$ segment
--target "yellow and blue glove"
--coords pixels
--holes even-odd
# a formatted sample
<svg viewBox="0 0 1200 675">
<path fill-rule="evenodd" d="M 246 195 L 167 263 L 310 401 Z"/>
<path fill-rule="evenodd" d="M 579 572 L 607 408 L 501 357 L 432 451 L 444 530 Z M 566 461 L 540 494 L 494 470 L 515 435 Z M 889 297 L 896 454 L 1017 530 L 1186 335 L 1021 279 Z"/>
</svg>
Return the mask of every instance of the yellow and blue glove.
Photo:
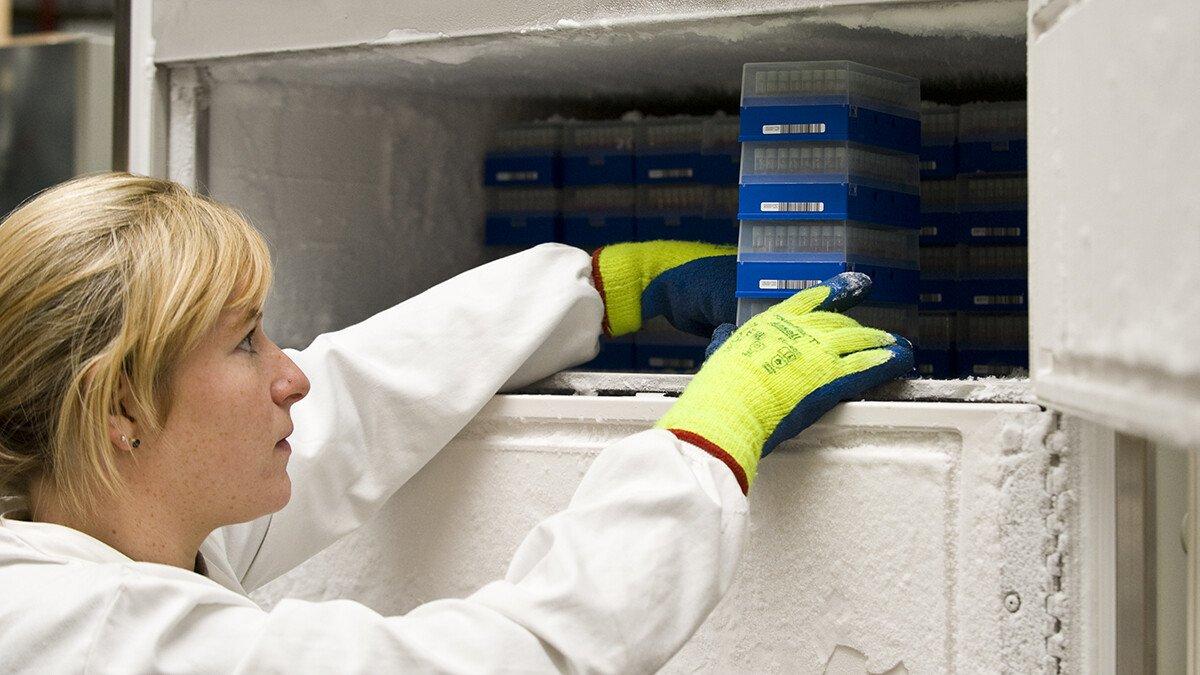
<svg viewBox="0 0 1200 675">
<path fill-rule="evenodd" d="M 861 325 L 839 312 L 853 306 L 869 292 L 870 280 L 865 274 L 847 272 L 799 293 L 747 321 L 741 328 L 722 327 L 717 331 L 710 356 L 677 401 L 655 425 L 712 454 L 730 467 L 745 493 L 754 481 L 758 460 L 780 443 L 795 436 L 842 400 L 857 397 L 870 388 L 913 370 L 913 347 L 905 338 Z"/>
<path fill-rule="evenodd" d="M 692 242 L 660 240 L 656 241 L 614 244 L 597 249 L 592 256 L 593 281 L 605 304 L 604 329 L 609 336 L 619 336 L 637 331 L 647 319 L 662 315 L 677 329 L 708 338 L 718 326 L 734 321 L 736 316 L 736 247 Z"/>
</svg>

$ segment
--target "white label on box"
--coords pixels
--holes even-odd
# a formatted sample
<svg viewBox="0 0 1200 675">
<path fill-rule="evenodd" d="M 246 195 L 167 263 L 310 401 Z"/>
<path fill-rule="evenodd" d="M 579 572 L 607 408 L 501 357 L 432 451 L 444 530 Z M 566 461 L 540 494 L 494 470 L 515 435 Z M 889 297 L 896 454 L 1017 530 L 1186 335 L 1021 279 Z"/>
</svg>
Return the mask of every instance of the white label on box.
<svg viewBox="0 0 1200 675">
<path fill-rule="evenodd" d="M 791 124 L 780 124 L 762 125 L 762 135 L 801 134 L 808 134 L 825 133 L 827 128 L 825 123 L 795 123 Z"/>
<path fill-rule="evenodd" d="M 497 172 L 496 177 L 496 182 L 517 182 L 536 181 L 539 175 L 537 171 L 524 171 L 520 172 L 506 171 Z"/>
<path fill-rule="evenodd" d="M 649 178 L 653 179 L 676 178 L 692 178 L 694 174 L 693 168 L 678 168 L 676 169 L 650 169 L 647 174 Z"/>
<path fill-rule="evenodd" d="M 760 279 L 759 284 L 759 290 L 791 290 L 798 291 L 813 287 L 822 283 L 821 280 L 787 279 Z"/>
<path fill-rule="evenodd" d="M 797 213 L 820 212 L 824 211 L 824 202 L 760 202 L 760 212 L 782 212 Z"/>
</svg>

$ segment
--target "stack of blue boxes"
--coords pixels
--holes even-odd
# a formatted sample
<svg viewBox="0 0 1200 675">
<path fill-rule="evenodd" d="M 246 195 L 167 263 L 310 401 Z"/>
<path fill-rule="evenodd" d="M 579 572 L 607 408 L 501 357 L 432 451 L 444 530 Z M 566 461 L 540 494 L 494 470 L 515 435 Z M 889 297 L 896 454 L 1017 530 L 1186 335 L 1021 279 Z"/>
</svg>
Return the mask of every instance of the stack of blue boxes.
<svg viewBox="0 0 1200 675">
<path fill-rule="evenodd" d="M 718 115 L 710 117 L 684 116 L 636 120 L 525 124 L 500 130 L 485 160 L 486 214 L 485 243 L 496 246 L 525 247 L 555 240 L 588 250 L 616 242 L 671 239 L 733 244 L 737 239 L 737 181 L 740 158 L 737 116 Z M 662 321 L 651 321 L 636 335 L 603 340 L 600 357 L 581 367 L 596 370 L 692 372 L 700 366 L 707 341 L 676 330 Z"/>
<path fill-rule="evenodd" d="M 742 154 L 739 188 L 738 323 L 770 306 L 841 271 L 862 271 L 874 281 L 870 300 L 847 313 L 867 324 L 917 339 L 919 191 L 918 167 L 920 146 L 919 81 L 914 78 L 850 62 L 748 63 L 743 70 L 740 135 Z"/>
<path fill-rule="evenodd" d="M 497 132 L 492 149 L 485 158 L 484 173 L 487 207 L 485 226 L 485 243 L 489 245 L 527 246 L 559 240 L 561 171 L 560 156 L 562 126 L 555 123 L 534 123 L 503 129 Z"/>
<path fill-rule="evenodd" d="M 1019 374 L 1028 368 L 1027 297 L 1027 182 L 1026 175 L 1025 102 L 975 103 L 956 108 L 930 105 L 923 110 L 924 129 L 944 129 L 946 125 L 932 120 L 957 115 L 953 170 L 946 161 L 945 134 L 926 134 L 923 140 L 922 197 L 921 257 L 922 261 L 921 312 L 922 331 L 938 330 L 943 337 L 945 325 L 954 325 L 949 343 L 923 340 L 916 358 L 921 375 L 937 377 L 1003 375 Z"/>
<path fill-rule="evenodd" d="M 921 276 L 919 301 L 921 338 L 916 348 L 916 365 L 918 374 L 924 377 L 951 378 L 957 375 L 955 353 L 957 296 L 960 259 L 958 224 L 957 143 L 958 107 L 923 102 L 921 110 L 922 138 L 920 176 L 921 207 L 920 258 Z"/>
</svg>

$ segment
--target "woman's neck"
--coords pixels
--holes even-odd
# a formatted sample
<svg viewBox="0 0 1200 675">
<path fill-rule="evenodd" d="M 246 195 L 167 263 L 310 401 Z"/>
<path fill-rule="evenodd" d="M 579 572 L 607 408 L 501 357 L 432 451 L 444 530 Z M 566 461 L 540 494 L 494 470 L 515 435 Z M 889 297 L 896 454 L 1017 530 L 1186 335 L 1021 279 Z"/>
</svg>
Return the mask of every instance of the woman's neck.
<svg viewBox="0 0 1200 675">
<path fill-rule="evenodd" d="M 158 563 L 182 568 L 191 571 L 195 569 L 199 546 L 211 531 L 190 526 L 164 506 L 168 500 L 145 500 L 130 491 L 119 499 L 114 497 L 99 499 L 93 512 L 97 516 L 81 517 L 73 514 L 43 481 L 35 480 L 31 486 L 29 497 L 29 512 L 31 520 L 56 524 L 71 528 L 95 538 L 135 561 Z"/>
</svg>

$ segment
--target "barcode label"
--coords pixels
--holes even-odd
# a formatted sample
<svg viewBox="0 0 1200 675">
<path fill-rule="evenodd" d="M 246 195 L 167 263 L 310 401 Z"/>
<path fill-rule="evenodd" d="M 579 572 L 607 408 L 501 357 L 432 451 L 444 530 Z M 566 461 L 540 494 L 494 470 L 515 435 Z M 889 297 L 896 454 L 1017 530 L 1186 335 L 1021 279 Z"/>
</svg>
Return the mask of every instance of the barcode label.
<svg viewBox="0 0 1200 675">
<path fill-rule="evenodd" d="M 776 124 L 762 125 L 762 135 L 768 135 L 795 134 L 805 134 L 826 133 L 826 123 L 798 123 L 796 124 Z"/>
<path fill-rule="evenodd" d="M 938 227 L 934 226 L 923 226 L 920 230 L 920 236 L 938 236 Z"/>
<path fill-rule="evenodd" d="M 923 171 L 931 171 L 937 169 L 937 164 L 936 160 L 927 160 L 919 162 L 919 169 Z"/>
<path fill-rule="evenodd" d="M 648 177 L 652 179 L 681 178 L 692 178 L 694 173 L 692 168 L 676 168 L 674 169 L 652 169 L 648 171 Z"/>
<path fill-rule="evenodd" d="M 1023 294 L 1015 294 L 1013 295 L 977 295 L 973 296 L 973 304 L 981 306 L 990 305 L 1017 305 L 1025 303 Z"/>
<path fill-rule="evenodd" d="M 979 376 L 987 376 L 991 375 L 995 376 L 1008 375 L 1013 373 L 1017 367 L 1005 365 L 975 364 L 972 367 L 973 374 Z"/>
<path fill-rule="evenodd" d="M 820 284 L 821 280 L 781 279 L 761 279 L 758 285 L 760 290 L 787 290 L 798 291 L 813 287 Z"/>
<path fill-rule="evenodd" d="M 791 213 L 800 212 L 823 212 L 825 208 L 824 202 L 760 202 L 760 212 L 787 212 Z"/>
<path fill-rule="evenodd" d="M 522 171 L 518 172 L 505 171 L 496 173 L 496 182 L 521 182 L 534 181 L 538 180 L 539 175 L 539 171 Z"/>
<path fill-rule="evenodd" d="M 942 302 L 942 293 L 925 293 L 919 295 L 919 301 L 925 303 L 938 303 Z"/>
<path fill-rule="evenodd" d="M 1019 237 L 1022 233 L 1022 228 L 1018 227 L 973 227 L 971 230 L 971 237 Z"/>
<path fill-rule="evenodd" d="M 664 368 L 686 370 L 694 369 L 696 364 L 694 359 L 678 358 L 650 357 L 647 362 L 651 367 L 658 368 Z"/>
</svg>

